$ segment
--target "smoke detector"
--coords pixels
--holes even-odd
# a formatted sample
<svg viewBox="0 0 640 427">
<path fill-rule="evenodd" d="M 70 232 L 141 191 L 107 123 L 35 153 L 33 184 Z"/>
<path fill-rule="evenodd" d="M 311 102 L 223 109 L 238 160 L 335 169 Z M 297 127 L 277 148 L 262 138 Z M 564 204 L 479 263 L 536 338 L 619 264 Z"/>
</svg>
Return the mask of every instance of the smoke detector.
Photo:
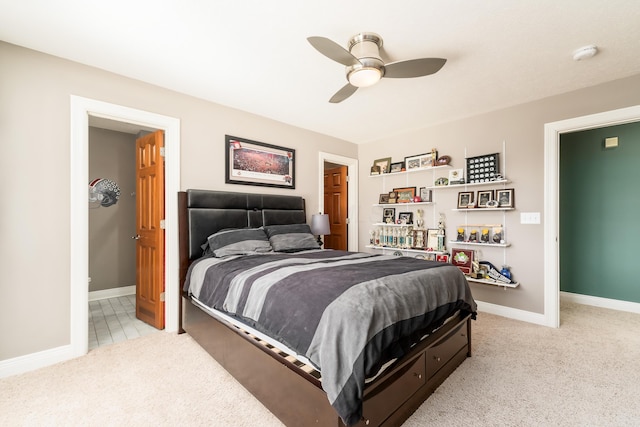
<svg viewBox="0 0 640 427">
<path fill-rule="evenodd" d="M 573 58 L 576 62 L 581 60 L 590 58 L 597 54 L 598 50 L 597 46 L 595 45 L 587 45 L 589 46 L 585 46 L 578 49 L 573 52 Z"/>
</svg>

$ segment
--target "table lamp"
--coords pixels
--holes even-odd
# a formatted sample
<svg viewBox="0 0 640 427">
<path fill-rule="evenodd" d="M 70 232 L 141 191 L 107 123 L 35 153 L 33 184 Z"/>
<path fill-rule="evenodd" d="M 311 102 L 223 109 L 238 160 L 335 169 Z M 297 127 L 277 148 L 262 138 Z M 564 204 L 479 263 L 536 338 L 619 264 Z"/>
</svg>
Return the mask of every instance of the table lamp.
<svg viewBox="0 0 640 427">
<path fill-rule="evenodd" d="M 317 236 L 317 242 L 321 247 L 323 243 L 321 239 L 322 235 L 330 235 L 330 229 L 329 218 L 328 214 L 317 213 L 319 214 L 313 214 L 312 216 L 310 228 L 312 233 Z"/>
</svg>

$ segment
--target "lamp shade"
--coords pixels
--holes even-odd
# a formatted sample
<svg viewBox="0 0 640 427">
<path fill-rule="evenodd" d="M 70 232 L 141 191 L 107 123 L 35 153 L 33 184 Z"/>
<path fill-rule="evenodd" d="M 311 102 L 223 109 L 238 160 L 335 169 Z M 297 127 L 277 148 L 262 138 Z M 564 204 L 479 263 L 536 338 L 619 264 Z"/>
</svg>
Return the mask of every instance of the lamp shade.
<svg viewBox="0 0 640 427">
<path fill-rule="evenodd" d="M 320 214 L 313 214 L 312 216 L 310 228 L 313 234 L 318 236 L 323 235 L 330 235 L 330 229 L 329 218 L 328 214 L 324 214 L 318 213 Z"/>
</svg>

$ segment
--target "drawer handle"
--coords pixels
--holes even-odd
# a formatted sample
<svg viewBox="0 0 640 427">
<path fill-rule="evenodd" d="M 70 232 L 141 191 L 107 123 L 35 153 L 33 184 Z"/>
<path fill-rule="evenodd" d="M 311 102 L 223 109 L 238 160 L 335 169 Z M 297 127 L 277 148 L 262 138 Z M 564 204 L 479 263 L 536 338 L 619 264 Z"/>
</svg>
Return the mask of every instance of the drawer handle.
<svg viewBox="0 0 640 427">
<path fill-rule="evenodd" d="M 369 425 L 370 424 L 370 420 L 368 419 L 365 420 L 365 425 Z"/>
<path fill-rule="evenodd" d="M 441 360 L 441 358 L 436 356 L 434 356 L 433 359 L 437 361 L 435 362 L 440 362 Z"/>
<path fill-rule="evenodd" d="M 414 377 L 417 377 L 418 379 L 422 379 L 422 375 L 419 373 L 414 373 Z"/>
</svg>

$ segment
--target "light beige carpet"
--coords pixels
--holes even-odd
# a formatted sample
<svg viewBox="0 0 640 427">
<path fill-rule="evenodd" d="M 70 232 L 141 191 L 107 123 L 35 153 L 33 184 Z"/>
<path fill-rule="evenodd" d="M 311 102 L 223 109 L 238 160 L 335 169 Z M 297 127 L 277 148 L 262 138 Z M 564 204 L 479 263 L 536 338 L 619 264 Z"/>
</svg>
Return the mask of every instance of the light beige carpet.
<svg viewBox="0 0 640 427">
<path fill-rule="evenodd" d="M 429 426 L 640 426 L 640 315 L 574 304 L 563 303 L 561 329 L 553 329 L 481 313 L 473 326 L 473 357 L 466 360 L 404 425 L 408 427 Z M 0 380 L 0 426 L 281 426 L 280 422 L 245 390 L 187 335 L 176 335 L 162 332 L 95 350 L 80 358 L 25 374 Z"/>
</svg>

